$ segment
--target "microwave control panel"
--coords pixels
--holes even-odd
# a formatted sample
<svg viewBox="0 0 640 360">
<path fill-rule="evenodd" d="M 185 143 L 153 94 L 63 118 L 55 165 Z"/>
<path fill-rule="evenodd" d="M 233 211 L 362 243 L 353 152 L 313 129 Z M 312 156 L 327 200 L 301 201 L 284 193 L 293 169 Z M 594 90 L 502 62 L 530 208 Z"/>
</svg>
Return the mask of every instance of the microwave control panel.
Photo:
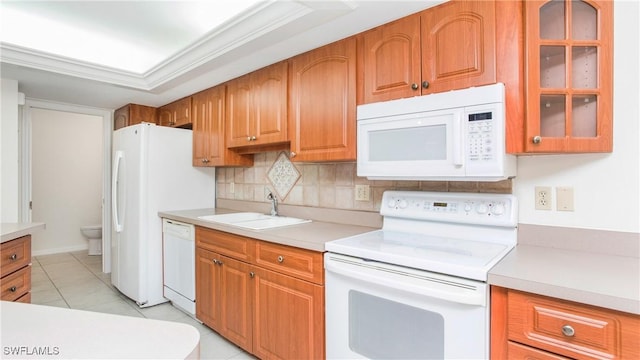
<svg viewBox="0 0 640 360">
<path fill-rule="evenodd" d="M 493 111 L 483 111 L 483 112 L 466 113 L 467 119 L 468 153 L 468 160 L 473 161 L 483 160 L 486 161 L 492 161 L 495 156 L 495 145 L 494 126 L 497 126 L 494 122 L 495 117 Z"/>
</svg>

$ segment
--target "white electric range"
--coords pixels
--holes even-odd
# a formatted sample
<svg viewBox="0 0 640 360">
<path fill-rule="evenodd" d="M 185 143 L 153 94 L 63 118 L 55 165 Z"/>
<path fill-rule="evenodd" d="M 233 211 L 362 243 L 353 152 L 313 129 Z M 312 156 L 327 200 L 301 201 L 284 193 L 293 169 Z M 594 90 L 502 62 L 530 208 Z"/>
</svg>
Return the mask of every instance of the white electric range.
<svg viewBox="0 0 640 360">
<path fill-rule="evenodd" d="M 488 271 L 517 244 L 517 201 L 513 195 L 493 194 L 388 191 L 384 193 L 380 211 L 384 221 L 382 229 L 326 243 L 325 265 L 326 273 L 325 283 L 327 358 L 489 358 L 489 289 L 486 283 Z"/>
</svg>

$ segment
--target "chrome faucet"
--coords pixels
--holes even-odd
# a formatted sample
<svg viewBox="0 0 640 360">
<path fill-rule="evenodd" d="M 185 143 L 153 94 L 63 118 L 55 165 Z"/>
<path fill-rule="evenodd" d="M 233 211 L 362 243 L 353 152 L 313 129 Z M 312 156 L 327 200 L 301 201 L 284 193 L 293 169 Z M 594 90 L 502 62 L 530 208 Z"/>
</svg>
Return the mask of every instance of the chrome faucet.
<svg viewBox="0 0 640 360">
<path fill-rule="evenodd" d="M 271 200 L 271 213 L 270 211 L 271 216 L 278 216 L 278 208 L 277 197 L 272 194 L 272 192 L 269 192 L 268 196 L 267 194 L 267 199 L 270 200 Z"/>
</svg>

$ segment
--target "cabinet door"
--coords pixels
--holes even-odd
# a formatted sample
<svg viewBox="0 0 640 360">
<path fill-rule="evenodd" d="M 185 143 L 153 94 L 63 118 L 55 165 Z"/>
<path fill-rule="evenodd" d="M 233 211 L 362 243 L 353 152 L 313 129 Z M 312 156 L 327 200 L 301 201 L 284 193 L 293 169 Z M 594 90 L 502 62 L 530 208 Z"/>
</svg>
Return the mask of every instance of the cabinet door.
<svg viewBox="0 0 640 360">
<path fill-rule="evenodd" d="M 252 142 L 256 145 L 269 144 L 288 141 L 287 124 L 288 120 L 287 113 L 287 68 L 288 62 L 281 62 L 259 70 L 252 73 L 252 78 L 251 82 L 253 99 L 252 113 L 253 125 L 253 135 L 257 138 Z"/>
<path fill-rule="evenodd" d="M 250 166 L 254 163 L 252 157 L 234 153 L 227 148 L 225 134 L 225 86 L 221 85 L 196 94 L 192 96 L 193 146 L 193 166 Z"/>
<path fill-rule="evenodd" d="M 129 125 L 129 111 L 130 105 L 127 105 L 114 111 L 114 130 L 117 130 L 121 128 L 125 127 Z"/>
<path fill-rule="evenodd" d="M 258 358 L 269 359 L 324 359 L 324 287 L 266 270 L 256 269 L 255 286 L 254 343 L 254 353 Z"/>
<path fill-rule="evenodd" d="M 363 99 L 364 103 L 383 101 L 420 95 L 421 80 L 420 15 L 413 15 L 408 17 L 380 26 L 363 34 L 359 40 L 362 42 L 363 88 L 364 92 Z"/>
<path fill-rule="evenodd" d="M 173 103 L 173 127 L 185 127 L 192 124 L 191 113 L 191 98 L 190 96 L 179 100 Z"/>
<path fill-rule="evenodd" d="M 158 119 L 157 124 L 161 126 L 172 126 L 173 124 L 173 106 L 167 105 L 166 105 L 159 108 L 158 111 L 157 115 Z"/>
<path fill-rule="evenodd" d="M 129 104 L 129 117 L 127 126 L 132 125 L 138 124 L 144 122 L 152 123 L 156 124 L 156 108 L 142 105 L 134 104 Z"/>
<path fill-rule="evenodd" d="M 250 266 L 246 263 L 242 262 L 226 257 L 222 257 L 218 265 L 221 269 L 220 309 L 221 311 L 221 334 L 240 347 L 250 352 L 252 351 L 252 335 L 253 337 L 252 324 L 253 290 Z"/>
<path fill-rule="evenodd" d="M 221 327 L 220 316 L 220 284 L 220 269 L 216 262 L 221 258 L 219 254 L 198 248 L 196 248 L 196 269 L 195 278 L 196 284 L 195 288 L 196 292 L 196 317 L 206 325 L 219 332 Z"/>
<path fill-rule="evenodd" d="M 422 12 L 422 68 L 423 94 L 439 92 L 487 84 L 496 83 L 495 38 L 495 1 L 452 1 Z"/>
<path fill-rule="evenodd" d="M 293 153 L 291 161 L 323 161 L 356 160 L 356 47 L 355 38 L 349 38 L 294 57 L 290 63 L 290 71 L 291 83 L 289 105 L 291 149 Z"/>
<path fill-rule="evenodd" d="M 252 105 L 251 96 L 251 76 L 249 74 L 233 80 L 227 83 L 226 119 L 227 147 L 238 147 L 251 145 L 253 133 L 251 122 L 251 109 Z"/>
<path fill-rule="evenodd" d="M 612 13 L 613 1 L 527 1 L 525 6 L 527 77 L 525 152 L 612 152 L 612 32 L 613 22 Z"/>
</svg>

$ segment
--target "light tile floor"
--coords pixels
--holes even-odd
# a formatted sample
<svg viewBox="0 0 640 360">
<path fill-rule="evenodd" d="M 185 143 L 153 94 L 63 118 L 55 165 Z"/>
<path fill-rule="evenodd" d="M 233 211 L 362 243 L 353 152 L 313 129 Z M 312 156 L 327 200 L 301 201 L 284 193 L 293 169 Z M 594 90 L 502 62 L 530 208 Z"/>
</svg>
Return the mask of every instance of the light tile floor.
<svg viewBox="0 0 640 360">
<path fill-rule="evenodd" d="M 256 359 L 226 340 L 210 329 L 169 303 L 162 304 L 142 309 L 112 286 L 110 280 L 110 274 L 102 273 L 102 260 L 100 256 L 89 256 L 86 251 L 74 252 L 32 257 L 32 304 L 62 307 L 106 313 L 187 323 L 195 327 L 201 333 L 200 344 L 200 351 L 201 359 Z"/>
</svg>

